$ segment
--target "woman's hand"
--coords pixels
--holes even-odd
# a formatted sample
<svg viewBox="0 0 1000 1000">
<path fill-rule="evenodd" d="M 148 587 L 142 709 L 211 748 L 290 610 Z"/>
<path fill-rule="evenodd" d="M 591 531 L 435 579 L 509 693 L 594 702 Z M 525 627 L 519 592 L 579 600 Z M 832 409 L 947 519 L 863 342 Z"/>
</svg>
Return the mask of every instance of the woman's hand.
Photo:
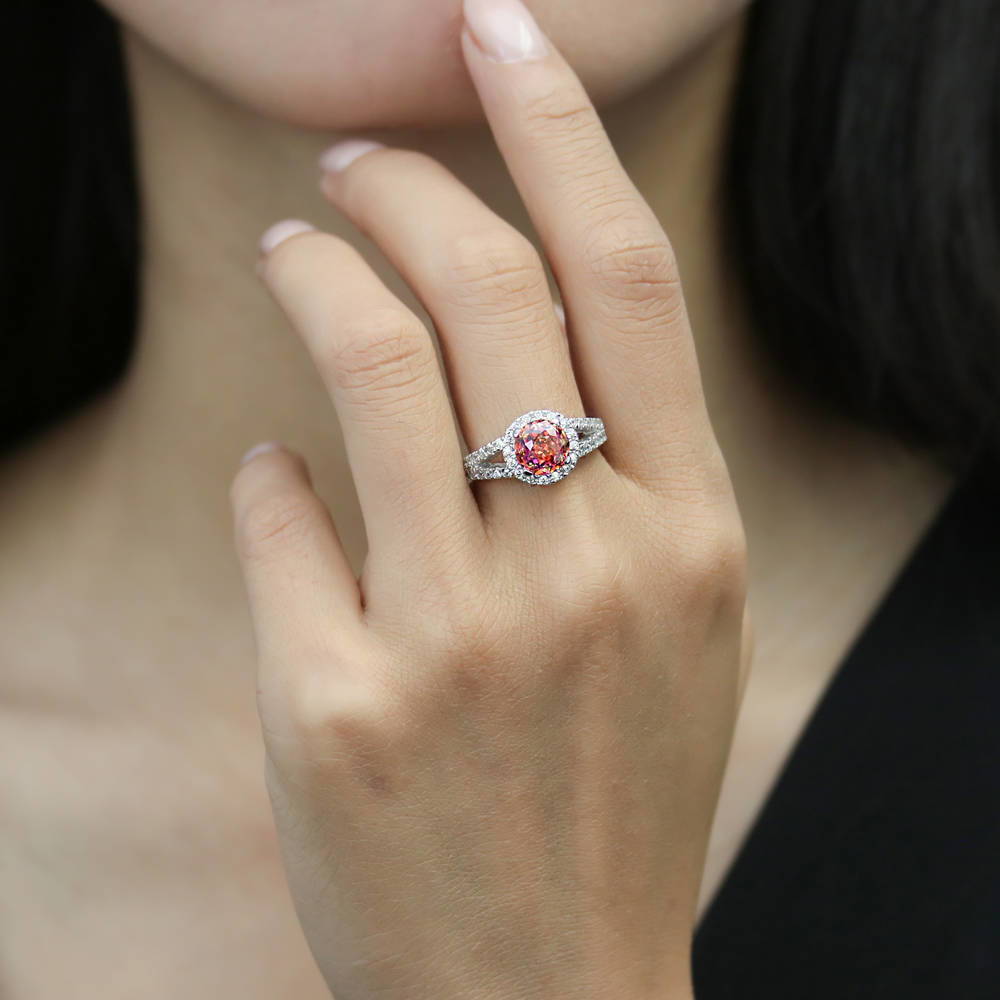
<svg viewBox="0 0 1000 1000">
<path fill-rule="evenodd" d="M 747 659 L 743 533 L 725 465 L 708 420 L 674 257 L 657 219 L 626 176 L 576 75 L 511 2 L 468 0 L 463 51 L 495 137 L 544 244 L 568 312 L 568 336 L 554 310 L 541 259 L 530 242 L 490 210 L 441 165 L 419 152 L 389 148 L 341 147 L 323 184 L 330 200 L 378 243 L 425 304 L 439 331 L 448 377 L 441 376 L 430 334 L 346 242 L 317 231 L 272 230 L 260 272 L 315 358 L 338 412 L 365 520 L 370 552 L 358 582 L 301 458 L 283 449 L 264 450 L 242 466 L 232 485 L 237 543 L 255 622 L 268 784 L 293 895 L 314 954 L 337 999 L 666 998 L 690 995 L 689 950 L 703 857 Z M 603 418 L 610 439 L 557 484 L 536 488 L 511 479 L 466 483 L 449 390 L 469 451 L 499 436 L 516 416 L 536 408 Z"/>
</svg>

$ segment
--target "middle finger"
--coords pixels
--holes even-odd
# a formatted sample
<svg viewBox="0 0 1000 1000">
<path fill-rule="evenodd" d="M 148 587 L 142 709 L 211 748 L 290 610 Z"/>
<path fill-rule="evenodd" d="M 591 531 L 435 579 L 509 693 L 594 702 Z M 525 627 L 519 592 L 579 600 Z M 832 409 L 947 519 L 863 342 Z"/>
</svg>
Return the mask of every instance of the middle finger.
<svg viewBox="0 0 1000 1000">
<path fill-rule="evenodd" d="M 417 295 L 437 327 L 455 406 L 470 450 L 501 435 L 514 418 L 532 409 L 554 409 L 571 416 L 584 415 L 565 332 L 556 314 L 541 257 L 529 239 L 497 215 L 440 163 L 420 151 L 383 147 L 366 140 L 346 140 L 324 156 L 323 192 L 361 231 L 374 240 Z"/>
</svg>

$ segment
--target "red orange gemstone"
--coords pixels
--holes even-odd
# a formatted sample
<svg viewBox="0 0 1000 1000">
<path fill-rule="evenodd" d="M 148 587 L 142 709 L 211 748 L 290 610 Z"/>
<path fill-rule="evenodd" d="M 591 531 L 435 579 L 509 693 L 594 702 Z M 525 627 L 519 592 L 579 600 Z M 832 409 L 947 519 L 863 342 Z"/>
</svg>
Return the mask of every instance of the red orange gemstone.
<svg viewBox="0 0 1000 1000">
<path fill-rule="evenodd" d="M 534 475 L 543 476 L 555 471 L 564 464 L 570 453 L 569 440 L 564 429 L 553 421 L 546 419 L 536 419 L 524 425 L 514 437 L 514 446 L 515 456 L 519 464 Z"/>
</svg>

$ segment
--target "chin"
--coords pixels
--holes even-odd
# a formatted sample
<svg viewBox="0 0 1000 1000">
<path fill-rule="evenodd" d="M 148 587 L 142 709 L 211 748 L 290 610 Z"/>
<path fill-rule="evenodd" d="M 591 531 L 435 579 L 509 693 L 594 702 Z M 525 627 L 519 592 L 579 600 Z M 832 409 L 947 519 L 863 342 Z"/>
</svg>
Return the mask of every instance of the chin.
<svg viewBox="0 0 1000 1000">
<path fill-rule="evenodd" d="M 239 20 L 237 7 L 258 6 L 257 0 L 235 4 L 230 0 L 214 8 L 214 33 L 221 40 L 208 58 L 193 60 L 188 49 L 170 54 L 232 99 L 270 118 L 309 129 L 350 129 L 472 121 L 479 117 L 478 102 L 463 62 L 460 44 L 461 0 L 328 0 L 324 3 L 293 2 L 261 15 L 253 31 L 235 34 L 232 20 Z"/>
<path fill-rule="evenodd" d="M 261 0 L 108 0 L 107 5 L 133 34 L 230 99 L 268 117 L 303 128 L 321 130 L 427 126 L 473 123 L 483 119 L 479 103 L 465 68 L 460 47 L 461 0 Z M 542 26 L 581 77 L 593 101 L 600 106 L 628 95 L 693 49 L 747 2 L 736 0 L 526 0 Z"/>
</svg>

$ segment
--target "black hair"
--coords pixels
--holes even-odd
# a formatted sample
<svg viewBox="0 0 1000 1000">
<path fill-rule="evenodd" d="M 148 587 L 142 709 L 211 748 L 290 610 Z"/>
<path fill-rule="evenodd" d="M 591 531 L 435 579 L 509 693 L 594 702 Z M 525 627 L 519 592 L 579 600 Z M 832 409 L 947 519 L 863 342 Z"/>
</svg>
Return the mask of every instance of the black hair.
<svg viewBox="0 0 1000 1000">
<path fill-rule="evenodd" d="M 749 11 L 742 62 L 732 107 L 724 186 L 725 223 L 760 344 L 791 385 L 814 402 L 931 451 L 957 471 L 976 458 L 1000 468 L 1000 39 L 1000 0 L 756 0 Z M 0 164 L 0 285 L 4 309 L 0 339 L 0 449 L 25 441 L 114 383 L 127 366 L 134 337 L 141 232 L 126 87 L 116 25 L 92 0 L 13 0 L 4 105 L 10 145 Z"/>
<path fill-rule="evenodd" d="M 117 26 L 93 0 L 6 0 L 14 9 L 2 18 L 10 30 L 2 66 L 4 131 L 8 136 L 7 152 L 0 160 L 0 450 L 24 443 L 113 384 L 125 370 L 133 347 L 139 268 L 139 212 L 125 74 Z"/>
<path fill-rule="evenodd" d="M 758 0 L 751 13 L 733 109 L 724 191 L 730 245 L 739 266 L 758 339 L 788 380 L 819 403 L 930 451 L 956 472 L 973 461 L 1000 469 L 1000 0 Z"/>
</svg>

